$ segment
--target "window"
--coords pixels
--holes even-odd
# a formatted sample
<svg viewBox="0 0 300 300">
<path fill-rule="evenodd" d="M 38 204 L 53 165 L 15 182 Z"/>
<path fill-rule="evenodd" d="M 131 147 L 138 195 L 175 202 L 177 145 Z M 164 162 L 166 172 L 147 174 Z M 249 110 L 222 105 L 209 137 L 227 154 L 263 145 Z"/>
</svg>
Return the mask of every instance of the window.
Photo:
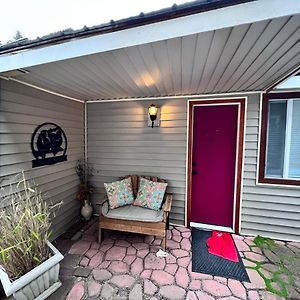
<svg viewBox="0 0 300 300">
<path fill-rule="evenodd" d="M 300 93 L 276 93 L 265 95 L 263 102 L 262 124 L 260 162 L 259 177 L 259 182 L 266 183 L 300 185 Z"/>
</svg>

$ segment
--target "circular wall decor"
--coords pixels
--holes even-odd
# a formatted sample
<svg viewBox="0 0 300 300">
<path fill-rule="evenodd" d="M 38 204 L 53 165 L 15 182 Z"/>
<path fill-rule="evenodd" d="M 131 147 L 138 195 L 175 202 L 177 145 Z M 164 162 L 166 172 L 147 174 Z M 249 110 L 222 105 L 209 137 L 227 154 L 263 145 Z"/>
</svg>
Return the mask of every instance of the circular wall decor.
<svg viewBox="0 0 300 300">
<path fill-rule="evenodd" d="M 40 125 L 36 128 L 32 135 L 31 142 L 31 147 L 32 153 L 35 158 L 32 162 L 32 167 L 38 167 L 46 165 L 50 165 L 65 161 L 67 161 L 67 157 L 66 153 L 67 149 L 67 138 L 65 133 L 62 128 L 58 125 L 54 123 L 47 122 Z"/>
</svg>

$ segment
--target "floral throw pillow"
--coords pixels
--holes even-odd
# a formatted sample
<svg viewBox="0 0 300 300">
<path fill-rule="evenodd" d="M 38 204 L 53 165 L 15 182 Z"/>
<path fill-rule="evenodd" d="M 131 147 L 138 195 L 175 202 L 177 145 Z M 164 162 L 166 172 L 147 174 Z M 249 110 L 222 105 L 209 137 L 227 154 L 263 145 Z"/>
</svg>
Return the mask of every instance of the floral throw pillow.
<svg viewBox="0 0 300 300">
<path fill-rule="evenodd" d="M 167 183 L 155 182 L 148 180 L 144 178 L 142 178 L 141 177 L 138 191 L 137 196 L 133 204 L 134 205 L 143 207 L 155 210 L 157 211 L 161 209 L 161 207 L 165 192 L 167 185 Z"/>
<path fill-rule="evenodd" d="M 134 195 L 133 195 L 131 179 L 129 176 L 128 178 L 124 179 L 123 180 L 110 183 L 104 183 L 105 188 L 107 193 L 110 209 L 112 209 L 123 206 L 131 204 L 134 202 Z"/>
</svg>

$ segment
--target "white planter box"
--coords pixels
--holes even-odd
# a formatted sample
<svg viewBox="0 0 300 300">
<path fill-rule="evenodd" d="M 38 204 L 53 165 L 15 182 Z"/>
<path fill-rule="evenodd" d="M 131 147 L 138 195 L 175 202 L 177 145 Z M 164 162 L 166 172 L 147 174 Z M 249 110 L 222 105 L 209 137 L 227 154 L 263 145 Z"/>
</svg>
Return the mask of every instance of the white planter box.
<svg viewBox="0 0 300 300">
<path fill-rule="evenodd" d="M 48 241 L 47 243 L 54 255 L 44 262 L 32 270 L 27 273 L 16 280 L 12 282 L 9 278 L 6 272 L 0 267 L 0 279 L 6 295 L 7 296 L 13 295 L 16 299 L 25 300 L 31 300 L 36 299 L 40 300 L 45 299 L 55 291 L 61 286 L 61 282 L 59 280 L 59 262 L 64 258 L 62 254 Z"/>
</svg>

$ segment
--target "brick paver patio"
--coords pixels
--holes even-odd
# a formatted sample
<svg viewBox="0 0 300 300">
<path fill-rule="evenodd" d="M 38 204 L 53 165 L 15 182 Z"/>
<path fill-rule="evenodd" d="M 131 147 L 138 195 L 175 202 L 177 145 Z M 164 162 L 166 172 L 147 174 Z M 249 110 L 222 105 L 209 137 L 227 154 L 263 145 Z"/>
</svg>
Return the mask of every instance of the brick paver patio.
<svg viewBox="0 0 300 300">
<path fill-rule="evenodd" d="M 61 266 L 61 277 L 64 284 L 55 294 L 49 297 L 53 300 L 62 299 L 74 300 L 85 299 L 128 299 L 132 300 L 147 299 L 174 299 L 207 300 L 220 299 L 224 300 L 245 299 L 253 300 L 264 299 L 300 299 L 300 272 L 299 268 L 300 256 L 300 243 L 292 243 L 276 242 L 277 248 L 273 251 L 259 249 L 253 242 L 253 238 L 233 235 L 236 243 L 247 269 L 251 283 L 247 283 L 210 275 L 191 272 L 191 234 L 189 229 L 182 227 L 171 227 L 168 233 L 167 245 L 169 256 L 165 258 L 157 258 L 156 253 L 160 248 L 161 239 L 150 236 L 146 236 L 109 231 L 105 232 L 105 238 L 100 246 L 97 242 L 97 224 L 95 218 L 80 231 L 72 230 L 61 237 L 56 242 L 57 247 L 64 253 L 65 257 Z M 279 257 L 287 258 L 294 270 L 292 279 L 286 272 Z M 267 291 L 266 283 L 280 292 L 288 292 L 289 296 L 284 298 Z M 278 275 L 282 281 L 275 282 Z"/>
</svg>

